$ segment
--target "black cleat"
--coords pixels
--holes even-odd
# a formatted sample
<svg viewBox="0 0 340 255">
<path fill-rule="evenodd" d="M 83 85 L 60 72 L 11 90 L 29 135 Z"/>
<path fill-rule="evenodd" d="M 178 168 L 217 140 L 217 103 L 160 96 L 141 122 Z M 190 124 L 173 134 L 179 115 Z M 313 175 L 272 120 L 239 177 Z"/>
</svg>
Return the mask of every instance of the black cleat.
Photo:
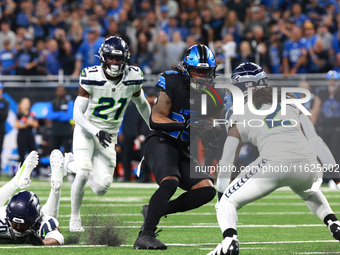
<svg viewBox="0 0 340 255">
<path fill-rule="evenodd" d="M 166 250 L 167 248 L 167 246 L 163 243 L 160 240 L 156 239 L 156 235 L 150 235 L 144 234 L 141 232 L 140 232 L 134 244 L 134 249 L 149 249 L 162 250 Z"/>
<path fill-rule="evenodd" d="M 340 222 L 336 221 L 338 222 L 334 222 L 329 225 L 329 229 L 335 239 L 340 241 L 340 225 L 338 223 Z"/>
</svg>

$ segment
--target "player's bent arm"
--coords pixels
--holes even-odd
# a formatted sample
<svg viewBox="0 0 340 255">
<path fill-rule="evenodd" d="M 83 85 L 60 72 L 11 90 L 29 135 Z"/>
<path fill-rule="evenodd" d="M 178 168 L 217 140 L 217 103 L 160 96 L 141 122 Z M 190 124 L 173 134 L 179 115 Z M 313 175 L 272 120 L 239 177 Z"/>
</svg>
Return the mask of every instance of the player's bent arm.
<svg viewBox="0 0 340 255">
<path fill-rule="evenodd" d="M 58 228 L 57 228 L 52 231 L 48 233 L 43 241 L 44 245 L 63 245 L 64 243 L 64 239 L 63 235 L 59 232 Z"/>
<path fill-rule="evenodd" d="M 89 95 L 86 90 L 79 86 L 78 96 L 77 97 L 75 101 L 73 115 L 74 121 L 84 129 L 93 135 L 95 135 L 101 130 L 92 125 L 88 119 L 84 114 L 86 110 L 89 103 Z"/>
<path fill-rule="evenodd" d="M 151 115 L 150 118 L 150 126 L 152 129 L 164 131 L 181 131 L 185 129 L 187 125 L 186 123 L 183 123 L 172 120 L 167 117 L 169 114 L 171 110 L 172 104 L 171 100 L 165 92 L 160 92 L 157 102 L 152 109 Z"/>
<path fill-rule="evenodd" d="M 317 134 L 311 121 L 306 115 L 300 113 L 299 117 L 301 124 L 302 127 L 306 137 L 313 145 L 318 157 L 323 165 L 336 165 L 335 159 L 334 158 L 328 147 L 324 142 Z"/>
<path fill-rule="evenodd" d="M 151 113 L 151 108 L 149 104 L 144 95 L 143 89 L 140 89 L 140 90 L 133 94 L 133 95 L 131 99 L 135 105 L 136 105 L 139 112 L 145 121 L 148 125 L 149 127 L 149 121 Z"/>
<path fill-rule="evenodd" d="M 222 156 L 220 161 L 219 162 L 219 170 L 217 178 L 217 191 L 223 193 L 229 184 L 230 182 L 231 175 L 234 170 L 234 163 L 237 161 L 238 155 L 240 151 L 242 143 L 241 137 L 238 131 L 236 126 L 234 126 L 230 128 L 228 132 L 228 136 L 224 145 Z"/>
</svg>

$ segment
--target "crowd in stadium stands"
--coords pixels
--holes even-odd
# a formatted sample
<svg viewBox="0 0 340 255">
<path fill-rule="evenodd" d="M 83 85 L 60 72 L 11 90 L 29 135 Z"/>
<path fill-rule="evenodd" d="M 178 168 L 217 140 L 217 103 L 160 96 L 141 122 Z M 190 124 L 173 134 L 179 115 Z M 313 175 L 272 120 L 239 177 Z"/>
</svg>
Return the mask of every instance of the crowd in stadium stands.
<svg viewBox="0 0 340 255">
<path fill-rule="evenodd" d="M 209 46 L 215 54 L 217 62 L 222 67 L 220 72 L 227 71 L 224 67 L 230 66 L 230 71 L 243 62 L 250 61 L 260 64 L 267 73 L 290 75 L 298 73 L 324 73 L 331 69 L 340 71 L 340 20 L 339 5 L 336 0 L 168 0 L 18 0 L 6 0 L 0 2 L 0 72 L 4 75 L 57 75 L 62 69 L 64 75 L 71 75 L 77 77 L 82 69 L 89 66 L 99 64 L 98 49 L 105 38 L 113 35 L 122 37 L 129 45 L 131 54 L 130 64 L 139 66 L 145 74 L 157 74 L 178 64 L 182 59 L 185 49 L 197 43 L 202 43 Z"/>
<path fill-rule="evenodd" d="M 56 75 L 61 68 L 66 75 L 78 75 L 82 68 L 99 63 L 99 59 L 95 57 L 104 38 L 113 35 L 121 36 L 129 44 L 132 55 L 131 63 L 140 66 L 145 74 L 156 74 L 176 64 L 181 60 L 184 50 L 193 44 L 202 43 L 209 46 L 215 53 L 219 63 L 224 63 L 227 58 L 231 60 L 232 68 L 247 60 L 255 62 L 263 66 L 268 73 L 282 73 L 286 75 L 297 73 L 321 73 L 333 68 L 340 71 L 340 36 L 338 32 L 340 26 L 339 6 L 337 0 L 277 0 L 273 1 L 265 0 L 150 0 L 75 0 L 71 1 L 61 0 L 23 0 L 19 1 L 8 0 L 1 1 L 0 12 L 1 29 L 0 36 L 0 62 L 2 74 L 39 75 Z"/>
</svg>

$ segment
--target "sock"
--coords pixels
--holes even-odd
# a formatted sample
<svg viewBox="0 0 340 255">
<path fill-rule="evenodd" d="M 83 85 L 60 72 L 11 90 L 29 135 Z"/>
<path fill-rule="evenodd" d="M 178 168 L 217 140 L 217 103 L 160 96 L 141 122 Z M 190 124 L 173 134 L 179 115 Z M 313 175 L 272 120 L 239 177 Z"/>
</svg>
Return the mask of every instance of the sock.
<svg viewBox="0 0 340 255">
<path fill-rule="evenodd" d="M 226 229 L 223 233 L 223 238 L 225 239 L 227 237 L 234 237 L 232 236 L 237 235 L 237 231 L 236 230 L 232 228 L 230 228 Z"/>
<path fill-rule="evenodd" d="M 305 202 L 308 207 L 311 211 L 313 213 L 317 216 L 318 216 L 320 220 L 324 220 L 327 215 L 333 214 L 333 212 L 327 200 L 323 194 L 320 190 L 317 191 L 312 193 Z"/>
<path fill-rule="evenodd" d="M 177 198 L 169 202 L 165 212 L 165 214 L 170 214 L 178 212 L 183 212 L 197 208 L 209 202 L 215 197 L 216 191 L 214 187 L 208 187 L 199 188 L 197 189 L 188 191 L 182 194 Z"/>
<path fill-rule="evenodd" d="M 153 235 L 157 225 L 158 224 L 161 217 L 163 216 L 168 204 L 169 200 L 176 191 L 178 185 L 178 181 L 173 179 L 167 179 L 162 182 L 159 187 L 150 199 L 149 204 L 147 216 L 145 220 L 145 227 L 143 233 L 144 234 Z"/>
<path fill-rule="evenodd" d="M 324 220 L 324 222 L 327 226 L 329 225 L 329 221 L 333 222 L 338 221 L 337 217 L 333 214 L 329 214 L 324 218 L 323 222 Z"/>
<path fill-rule="evenodd" d="M 47 201 L 43 207 L 42 208 L 42 212 L 47 215 L 51 216 L 55 218 L 58 218 L 59 206 L 61 194 L 61 189 L 57 191 L 51 190 Z"/>
<path fill-rule="evenodd" d="M 8 182 L 0 188 L 0 195 L 1 193 L 0 200 L 0 207 L 2 207 L 6 202 L 6 201 L 10 199 L 12 195 L 16 190 L 18 188 L 15 182 L 16 182 L 16 177 L 14 177 Z"/>
<path fill-rule="evenodd" d="M 80 218 L 80 209 L 82 202 L 84 194 L 84 190 L 86 183 L 88 180 L 90 172 L 82 170 L 78 170 L 74 181 L 71 188 L 71 217 Z"/>
</svg>

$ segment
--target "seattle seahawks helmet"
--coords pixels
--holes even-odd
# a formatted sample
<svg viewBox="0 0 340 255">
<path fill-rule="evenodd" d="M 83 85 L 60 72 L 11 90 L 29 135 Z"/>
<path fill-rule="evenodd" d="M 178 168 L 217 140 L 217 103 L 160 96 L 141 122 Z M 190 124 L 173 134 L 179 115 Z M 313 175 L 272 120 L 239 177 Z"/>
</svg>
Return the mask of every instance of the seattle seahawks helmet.
<svg viewBox="0 0 340 255">
<path fill-rule="evenodd" d="M 266 72 L 258 65 L 254 63 L 250 62 L 246 62 L 239 65 L 235 68 L 231 76 L 230 83 L 238 87 L 243 91 L 246 91 L 248 87 L 264 86 L 268 86 L 268 81 Z"/>
<path fill-rule="evenodd" d="M 32 228 L 36 222 L 40 219 L 41 216 L 40 211 L 41 207 L 39 199 L 35 193 L 29 191 L 23 190 L 13 196 L 10 200 L 7 206 L 6 211 L 6 216 L 9 224 L 10 230 L 13 234 L 17 237 L 23 236 L 25 231 Z"/>
<path fill-rule="evenodd" d="M 195 81 L 195 79 L 201 79 L 199 78 L 207 79 L 205 78 L 211 79 L 215 77 L 216 64 L 215 57 L 212 51 L 208 47 L 204 45 L 198 44 L 191 47 L 185 52 L 184 57 L 182 63 L 182 67 L 184 75 L 190 79 L 190 86 L 197 90 L 200 89 L 201 85 L 199 82 Z"/>
<path fill-rule="evenodd" d="M 106 74 L 112 77 L 116 77 L 123 73 L 127 63 L 127 61 L 130 57 L 130 54 L 128 44 L 124 40 L 119 37 L 111 36 L 104 41 L 98 51 L 101 65 Z M 114 58 L 117 63 L 111 64 L 107 62 Z"/>
<path fill-rule="evenodd" d="M 338 72 L 334 70 L 331 70 L 327 72 L 326 77 L 327 80 L 332 79 L 338 80 L 340 77 L 339 73 Z"/>
</svg>

